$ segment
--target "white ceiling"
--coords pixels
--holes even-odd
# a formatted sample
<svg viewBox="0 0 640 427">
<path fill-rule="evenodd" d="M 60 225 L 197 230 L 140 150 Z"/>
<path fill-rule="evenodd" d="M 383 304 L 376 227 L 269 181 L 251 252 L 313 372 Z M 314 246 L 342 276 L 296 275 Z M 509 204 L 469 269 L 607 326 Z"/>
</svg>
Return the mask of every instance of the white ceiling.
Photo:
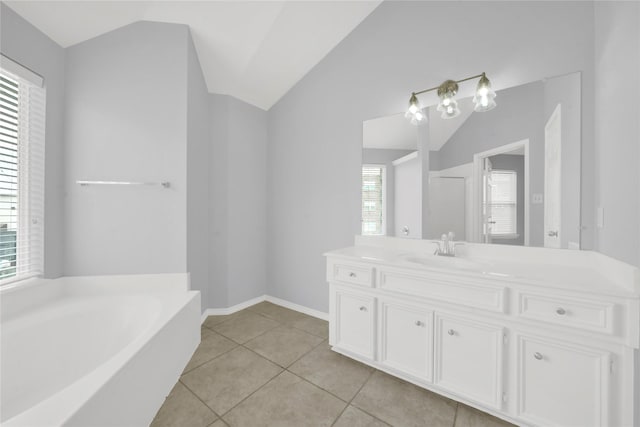
<svg viewBox="0 0 640 427">
<path fill-rule="evenodd" d="M 403 113 L 394 115 L 368 120 L 363 123 L 363 148 L 417 150 L 417 128 L 408 121 Z"/>
<path fill-rule="evenodd" d="M 266 110 L 274 104 L 380 4 L 382 0 L 364 1 L 89 1 L 23 1 L 5 1 L 12 9 L 63 47 L 70 46 L 140 20 L 185 24 L 190 26 L 209 92 L 230 95 Z"/>
<path fill-rule="evenodd" d="M 363 123 L 363 148 L 389 149 L 417 149 L 417 127 L 413 125 L 404 117 L 404 113 L 368 120 Z M 428 106 L 428 121 L 425 126 L 429 126 L 429 143 L 431 152 L 440 150 L 464 122 L 470 117 L 473 112 L 472 98 L 458 99 L 458 104 L 461 111 L 460 115 L 452 119 L 442 119 L 436 110 L 437 106 Z"/>
</svg>

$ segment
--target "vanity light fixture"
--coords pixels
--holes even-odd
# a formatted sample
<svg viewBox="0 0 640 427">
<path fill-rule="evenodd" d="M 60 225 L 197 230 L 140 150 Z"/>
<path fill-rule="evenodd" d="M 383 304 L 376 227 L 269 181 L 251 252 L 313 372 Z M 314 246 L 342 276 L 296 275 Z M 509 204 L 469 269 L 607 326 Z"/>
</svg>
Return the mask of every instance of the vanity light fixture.
<svg viewBox="0 0 640 427">
<path fill-rule="evenodd" d="M 473 100 L 474 104 L 474 111 L 479 112 L 484 112 L 493 109 L 496 105 L 495 101 L 496 93 L 492 90 L 490 81 L 484 73 L 456 81 L 452 80 L 447 80 L 438 86 L 417 92 L 412 93 L 409 103 L 409 107 L 405 115 L 406 118 L 410 120 L 412 124 L 417 125 L 426 122 L 426 115 L 416 95 L 436 90 L 440 100 L 436 110 L 440 112 L 443 119 L 448 119 L 456 117 L 461 113 L 455 97 L 458 91 L 458 84 L 467 81 L 480 78 Z"/>
</svg>

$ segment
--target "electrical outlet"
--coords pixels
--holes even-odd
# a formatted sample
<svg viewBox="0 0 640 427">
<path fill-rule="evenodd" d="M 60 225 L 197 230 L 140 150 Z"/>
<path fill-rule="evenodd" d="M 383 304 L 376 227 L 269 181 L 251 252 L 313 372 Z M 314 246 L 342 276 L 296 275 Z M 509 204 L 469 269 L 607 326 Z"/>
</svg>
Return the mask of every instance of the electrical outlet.
<svg viewBox="0 0 640 427">
<path fill-rule="evenodd" d="M 543 202 L 543 194 L 539 193 L 534 193 L 532 196 L 532 204 L 542 204 Z"/>
</svg>

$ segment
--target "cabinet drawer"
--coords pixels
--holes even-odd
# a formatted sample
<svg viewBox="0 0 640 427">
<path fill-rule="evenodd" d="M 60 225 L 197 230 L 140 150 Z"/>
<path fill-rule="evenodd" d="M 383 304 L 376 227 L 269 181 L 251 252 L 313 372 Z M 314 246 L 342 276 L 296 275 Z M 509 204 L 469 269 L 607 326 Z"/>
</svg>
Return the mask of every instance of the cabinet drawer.
<svg viewBox="0 0 640 427">
<path fill-rule="evenodd" d="M 519 305 L 518 314 L 523 317 L 549 322 L 565 326 L 573 327 L 611 334 L 614 330 L 614 312 L 615 304 L 611 303 L 577 299 L 571 299 L 553 296 L 545 296 L 531 293 L 521 292 L 518 296 Z"/>
<path fill-rule="evenodd" d="M 501 326 L 486 324 L 454 316 L 435 313 L 435 363 L 434 382 L 438 385 L 453 392 L 497 409 L 501 409 L 502 405 L 503 373 L 503 330 Z"/>
<path fill-rule="evenodd" d="M 518 358 L 517 362 L 518 388 L 518 416 L 536 425 L 547 426 L 609 426 L 608 415 L 609 353 L 580 346 L 557 342 L 545 339 L 520 335 L 518 339 Z"/>
<path fill-rule="evenodd" d="M 374 361 L 375 355 L 375 298 L 340 288 L 334 288 L 332 295 L 332 314 L 331 312 L 332 343 L 337 347 Z"/>
<path fill-rule="evenodd" d="M 463 277 L 455 277 L 435 273 L 431 274 L 409 273 L 405 270 L 385 268 L 379 270 L 378 279 L 378 286 L 383 289 L 400 292 L 408 295 L 425 297 L 488 310 L 498 312 L 504 312 L 505 286 L 495 284 L 487 280 Z"/>
<path fill-rule="evenodd" d="M 374 268 L 365 264 L 350 263 L 346 262 L 334 261 L 328 263 L 327 280 L 330 282 L 340 282 L 357 285 L 368 287 L 373 287 Z"/>
</svg>

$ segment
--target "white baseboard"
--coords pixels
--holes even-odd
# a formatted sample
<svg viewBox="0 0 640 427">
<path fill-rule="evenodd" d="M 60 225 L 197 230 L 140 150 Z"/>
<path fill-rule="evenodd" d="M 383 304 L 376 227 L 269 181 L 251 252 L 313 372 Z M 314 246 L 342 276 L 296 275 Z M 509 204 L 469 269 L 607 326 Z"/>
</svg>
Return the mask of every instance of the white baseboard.
<svg viewBox="0 0 640 427">
<path fill-rule="evenodd" d="M 201 319 L 201 323 L 205 323 L 204 322 L 208 316 L 217 315 L 229 315 L 246 308 L 259 303 L 265 301 L 267 296 L 263 295 L 258 297 L 251 299 L 227 308 L 206 309 L 202 314 Z"/>
<path fill-rule="evenodd" d="M 266 295 L 266 301 L 291 309 L 313 317 L 328 321 L 329 317 L 328 313 L 323 312 L 313 309 L 294 303 L 278 298 Z"/>
<path fill-rule="evenodd" d="M 203 324 L 208 316 L 217 315 L 229 315 L 261 302 L 265 301 L 312 316 L 324 320 L 328 321 L 329 317 L 328 313 L 326 313 L 313 309 L 294 303 L 278 298 L 267 295 L 263 295 L 226 308 L 207 309 L 202 313 L 201 320 Z"/>
</svg>

